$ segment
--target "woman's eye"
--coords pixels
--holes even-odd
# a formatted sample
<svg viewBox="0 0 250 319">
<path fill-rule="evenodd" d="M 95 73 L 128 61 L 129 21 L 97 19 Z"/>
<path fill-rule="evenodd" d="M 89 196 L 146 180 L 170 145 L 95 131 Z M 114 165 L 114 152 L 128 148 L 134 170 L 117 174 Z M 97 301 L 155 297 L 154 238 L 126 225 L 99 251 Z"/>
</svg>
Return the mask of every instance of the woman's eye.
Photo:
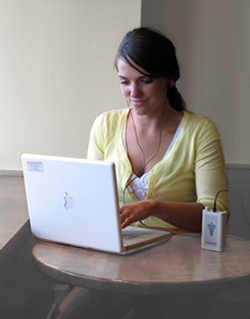
<svg viewBox="0 0 250 319">
<path fill-rule="evenodd" d="M 122 85 L 126 85 L 130 82 L 126 81 L 120 81 L 120 84 Z"/>
<path fill-rule="evenodd" d="M 151 79 L 142 79 L 142 83 L 147 84 L 153 83 L 151 82 L 154 80 Z"/>
</svg>

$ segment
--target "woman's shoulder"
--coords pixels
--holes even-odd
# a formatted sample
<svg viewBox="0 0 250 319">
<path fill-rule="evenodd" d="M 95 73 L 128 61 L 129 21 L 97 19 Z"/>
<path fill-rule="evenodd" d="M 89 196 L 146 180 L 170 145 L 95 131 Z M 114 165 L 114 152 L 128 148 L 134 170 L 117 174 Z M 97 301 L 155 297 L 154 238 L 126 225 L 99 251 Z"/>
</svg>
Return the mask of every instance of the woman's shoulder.
<svg viewBox="0 0 250 319">
<path fill-rule="evenodd" d="M 185 133 L 187 133 L 187 136 L 191 136 L 190 135 L 202 138 L 211 137 L 215 138 L 219 138 L 219 133 L 217 128 L 214 122 L 209 118 L 204 116 L 198 115 L 188 111 L 184 111 L 184 121 Z"/>
<path fill-rule="evenodd" d="M 95 120 L 92 127 L 92 131 L 98 132 L 96 131 L 102 132 L 102 134 L 107 134 L 111 135 L 120 132 L 123 128 L 125 124 L 128 112 L 128 110 L 126 109 L 117 109 L 115 110 L 107 111 L 100 114 Z"/>
<path fill-rule="evenodd" d="M 116 121 L 123 120 L 127 118 L 128 110 L 126 109 L 113 109 L 115 110 L 106 111 L 100 114 L 97 118 L 97 120 L 102 122 Z"/>
<path fill-rule="evenodd" d="M 191 127 L 196 127 L 200 129 L 203 127 L 205 128 L 209 127 L 213 127 L 216 128 L 216 126 L 212 120 L 210 118 L 203 116 L 195 114 L 189 111 L 183 111 L 184 115 L 184 121 Z"/>
</svg>

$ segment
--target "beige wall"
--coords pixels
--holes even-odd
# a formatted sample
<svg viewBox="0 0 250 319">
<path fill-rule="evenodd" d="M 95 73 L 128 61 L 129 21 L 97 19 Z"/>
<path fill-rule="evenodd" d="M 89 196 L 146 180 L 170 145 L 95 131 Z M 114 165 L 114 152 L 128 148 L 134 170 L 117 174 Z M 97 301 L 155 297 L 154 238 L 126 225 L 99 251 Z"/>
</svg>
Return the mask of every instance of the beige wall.
<svg viewBox="0 0 250 319">
<path fill-rule="evenodd" d="M 250 164 L 250 71 L 250 39 L 249 35 L 250 29 L 250 0 L 245 0 L 142 0 L 142 25 L 149 25 L 157 27 L 170 36 L 176 46 L 181 69 L 181 79 L 177 85 L 187 103 L 188 108 L 196 113 L 210 117 L 216 123 L 221 135 L 226 163 Z"/>
<path fill-rule="evenodd" d="M 95 117 L 100 113 L 109 109 L 125 106 L 120 90 L 116 73 L 113 67 L 113 60 L 118 46 L 121 39 L 126 32 L 140 24 L 141 7 L 141 0 L 0 0 L 0 90 L 1 100 L 0 105 L 1 111 L 0 124 L 0 170 L 20 170 L 20 152 L 31 152 L 66 156 L 85 157 L 86 153 L 90 128 Z"/>
<path fill-rule="evenodd" d="M 113 66 L 113 59 L 120 40 L 126 31 L 142 24 L 156 26 L 169 35 L 176 45 L 181 68 L 181 78 L 178 82 L 178 87 L 187 103 L 189 109 L 201 115 L 209 116 L 216 123 L 221 134 L 226 163 L 250 164 L 249 132 L 250 108 L 248 104 L 250 100 L 250 65 L 249 61 L 250 51 L 249 31 L 250 27 L 250 1 L 244 0 L 85 0 L 0 0 L 0 93 L 1 97 L 0 154 L 0 170 L 20 170 L 20 152 L 33 152 L 66 156 L 85 157 L 90 127 L 95 117 L 104 110 L 125 106 Z"/>
</svg>

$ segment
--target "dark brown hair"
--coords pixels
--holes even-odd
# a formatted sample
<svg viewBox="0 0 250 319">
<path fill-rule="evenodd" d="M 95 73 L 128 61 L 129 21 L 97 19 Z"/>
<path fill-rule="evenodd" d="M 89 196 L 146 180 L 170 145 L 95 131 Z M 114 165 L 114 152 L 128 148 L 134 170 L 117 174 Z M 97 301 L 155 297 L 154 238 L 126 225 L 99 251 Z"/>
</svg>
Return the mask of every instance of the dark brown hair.
<svg viewBox="0 0 250 319">
<path fill-rule="evenodd" d="M 119 47 L 115 60 L 115 66 L 117 70 L 117 63 L 120 58 L 127 62 L 131 66 L 136 69 L 135 63 L 150 74 L 151 77 L 158 78 L 164 77 L 177 81 L 180 76 L 179 65 L 176 57 L 175 48 L 172 42 L 164 35 L 157 31 L 145 27 L 141 27 L 128 32 L 123 39 Z M 183 99 L 175 86 L 173 86 L 168 88 L 167 95 L 168 96 L 170 105 L 175 109 L 179 111 L 185 109 Z"/>
</svg>

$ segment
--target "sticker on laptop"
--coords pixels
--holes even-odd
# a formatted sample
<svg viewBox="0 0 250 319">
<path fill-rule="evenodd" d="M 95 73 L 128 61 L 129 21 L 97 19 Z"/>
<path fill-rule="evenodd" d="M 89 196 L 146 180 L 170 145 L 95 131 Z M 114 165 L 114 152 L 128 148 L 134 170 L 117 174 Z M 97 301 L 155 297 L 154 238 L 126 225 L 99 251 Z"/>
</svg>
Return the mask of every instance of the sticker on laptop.
<svg viewBox="0 0 250 319">
<path fill-rule="evenodd" d="M 39 172 L 43 173 L 44 171 L 43 167 L 43 163 L 42 162 L 28 161 L 27 164 L 27 168 L 29 172 Z"/>
</svg>

